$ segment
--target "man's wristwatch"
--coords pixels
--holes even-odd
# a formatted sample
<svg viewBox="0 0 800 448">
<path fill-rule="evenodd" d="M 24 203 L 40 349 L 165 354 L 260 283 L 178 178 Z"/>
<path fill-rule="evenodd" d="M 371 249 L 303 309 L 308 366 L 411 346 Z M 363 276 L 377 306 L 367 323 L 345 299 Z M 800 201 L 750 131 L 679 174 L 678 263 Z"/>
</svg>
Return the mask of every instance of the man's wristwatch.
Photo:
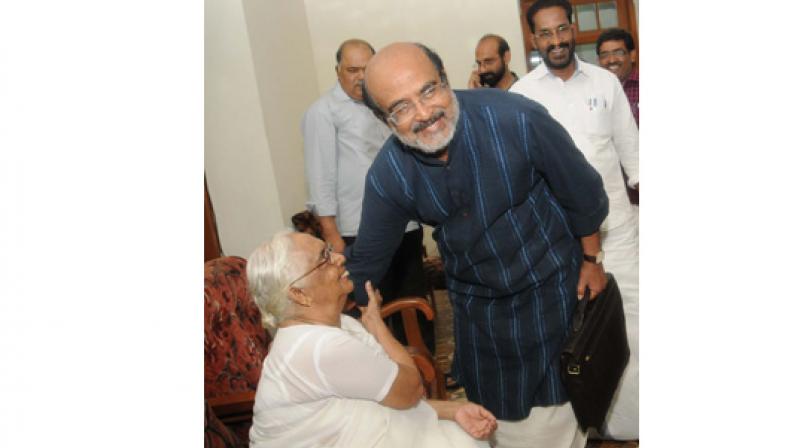
<svg viewBox="0 0 800 448">
<path fill-rule="evenodd" d="M 596 255 L 589 255 L 584 253 L 582 258 L 586 261 L 596 264 L 601 264 L 604 259 L 604 253 L 601 249 Z"/>
</svg>

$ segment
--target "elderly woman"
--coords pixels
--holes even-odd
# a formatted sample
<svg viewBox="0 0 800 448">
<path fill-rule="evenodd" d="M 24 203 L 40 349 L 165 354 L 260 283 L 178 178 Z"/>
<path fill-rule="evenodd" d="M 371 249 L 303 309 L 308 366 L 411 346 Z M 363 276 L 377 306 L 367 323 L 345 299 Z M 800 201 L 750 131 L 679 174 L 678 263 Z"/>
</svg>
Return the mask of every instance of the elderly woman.
<svg viewBox="0 0 800 448">
<path fill-rule="evenodd" d="M 272 346 L 264 362 L 255 401 L 253 425 L 250 431 L 251 447 L 462 447 L 489 446 L 475 439 L 486 439 L 496 428 L 496 419 L 489 411 L 474 403 L 422 400 L 423 389 L 418 371 L 410 356 L 392 335 L 380 317 L 380 295 L 368 284 L 369 305 L 363 308 L 361 322 L 340 312 L 353 285 L 344 266 L 345 258 L 322 241 L 306 233 L 280 232 L 254 251 L 246 264 L 249 285 L 266 325 L 274 335 Z"/>
</svg>

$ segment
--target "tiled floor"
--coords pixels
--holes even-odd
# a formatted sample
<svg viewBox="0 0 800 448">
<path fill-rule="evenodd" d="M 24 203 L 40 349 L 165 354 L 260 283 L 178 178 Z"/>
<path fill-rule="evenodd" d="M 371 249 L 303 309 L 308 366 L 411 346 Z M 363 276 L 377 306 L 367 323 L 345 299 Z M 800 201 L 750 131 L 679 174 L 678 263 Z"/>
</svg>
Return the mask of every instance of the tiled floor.
<svg viewBox="0 0 800 448">
<path fill-rule="evenodd" d="M 436 351 L 435 355 L 436 361 L 442 371 L 446 374 L 450 373 L 450 368 L 452 361 L 452 355 L 454 348 L 454 340 L 452 330 L 452 310 L 445 290 L 434 290 L 437 313 L 435 324 L 436 342 Z M 589 440 L 585 448 L 638 448 L 640 442 L 636 441 L 627 441 L 623 442 L 617 441 L 593 440 Z M 463 388 L 449 390 L 451 400 L 467 400 Z"/>
</svg>

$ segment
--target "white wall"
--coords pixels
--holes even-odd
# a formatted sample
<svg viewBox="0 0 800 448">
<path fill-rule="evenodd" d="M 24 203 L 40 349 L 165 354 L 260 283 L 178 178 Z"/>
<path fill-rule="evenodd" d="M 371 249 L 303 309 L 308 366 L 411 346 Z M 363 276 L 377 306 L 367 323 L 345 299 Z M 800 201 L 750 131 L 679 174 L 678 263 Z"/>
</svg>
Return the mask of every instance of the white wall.
<svg viewBox="0 0 800 448">
<path fill-rule="evenodd" d="M 247 256 L 258 244 L 276 231 L 289 225 L 291 214 L 303 208 L 306 196 L 303 172 L 302 141 L 299 130 L 299 120 L 302 112 L 318 95 L 304 9 L 301 2 L 277 0 L 256 1 L 228 0 L 205 0 L 205 167 L 209 191 L 215 210 L 222 248 L 226 255 Z"/>
<path fill-rule="evenodd" d="M 328 89 L 335 81 L 335 52 L 341 42 L 349 38 L 357 37 L 369 41 L 377 50 L 390 43 L 398 41 L 411 41 L 420 42 L 434 49 L 442 58 L 449 78 L 454 88 L 465 88 L 474 62 L 474 52 L 478 39 L 487 32 L 502 35 L 509 43 L 512 54 L 511 68 L 520 76 L 526 73 L 518 0 L 305 0 L 318 82 L 320 92 Z"/>
</svg>

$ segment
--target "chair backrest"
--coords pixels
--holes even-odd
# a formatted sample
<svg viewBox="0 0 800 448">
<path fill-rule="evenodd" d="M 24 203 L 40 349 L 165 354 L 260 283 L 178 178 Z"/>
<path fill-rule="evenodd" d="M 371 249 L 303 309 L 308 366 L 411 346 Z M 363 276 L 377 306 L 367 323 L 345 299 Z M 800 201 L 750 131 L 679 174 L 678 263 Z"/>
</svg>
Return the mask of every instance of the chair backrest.
<svg viewBox="0 0 800 448">
<path fill-rule="evenodd" d="M 262 327 L 260 313 L 249 292 L 246 277 L 246 260 L 240 257 L 229 256 L 210 260 L 205 263 L 205 323 L 204 327 L 205 377 L 205 398 L 211 398 L 249 390 L 255 391 L 259 380 L 263 361 L 268 351 L 268 346 L 271 341 L 268 332 Z"/>
</svg>

